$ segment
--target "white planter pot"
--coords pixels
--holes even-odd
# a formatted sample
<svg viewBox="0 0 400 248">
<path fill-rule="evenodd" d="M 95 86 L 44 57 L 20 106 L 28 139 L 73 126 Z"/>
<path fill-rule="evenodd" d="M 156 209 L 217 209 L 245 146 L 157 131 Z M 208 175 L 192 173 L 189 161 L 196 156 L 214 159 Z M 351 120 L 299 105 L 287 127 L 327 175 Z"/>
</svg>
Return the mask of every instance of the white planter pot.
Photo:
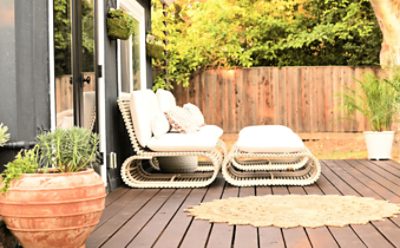
<svg viewBox="0 0 400 248">
<path fill-rule="evenodd" d="M 159 166 L 161 171 L 166 172 L 178 173 L 183 172 L 195 172 L 198 166 L 198 157 L 196 156 L 180 156 L 178 157 L 158 157 Z"/>
<path fill-rule="evenodd" d="M 368 131 L 364 132 L 364 134 L 365 139 L 368 153 L 368 159 L 374 159 L 378 160 L 385 159 L 391 159 L 392 147 L 393 142 L 394 138 L 394 131 L 387 131 L 379 132 Z"/>
</svg>

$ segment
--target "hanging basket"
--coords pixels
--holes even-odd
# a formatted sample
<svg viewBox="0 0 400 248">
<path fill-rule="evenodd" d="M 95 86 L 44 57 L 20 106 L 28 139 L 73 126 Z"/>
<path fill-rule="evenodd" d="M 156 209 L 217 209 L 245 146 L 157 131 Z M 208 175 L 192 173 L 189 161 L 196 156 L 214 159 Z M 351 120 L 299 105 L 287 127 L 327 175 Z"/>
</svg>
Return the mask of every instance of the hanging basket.
<svg viewBox="0 0 400 248">
<path fill-rule="evenodd" d="M 162 41 L 157 40 L 154 35 L 153 35 L 149 33 L 149 34 L 146 35 L 146 54 L 152 58 L 155 59 L 161 59 L 163 58 L 164 50 L 164 46 L 162 45 Z"/>
<path fill-rule="evenodd" d="M 131 16 L 123 10 L 121 9 L 114 9 L 112 8 L 108 11 L 107 16 L 107 22 L 106 20 L 107 27 L 107 34 L 110 39 L 116 39 L 127 40 L 133 34 L 134 30 L 135 23 L 133 17 Z"/>
<path fill-rule="evenodd" d="M 162 46 L 158 44 L 150 43 L 146 43 L 146 53 L 152 58 L 157 59 L 161 59 L 163 56 L 164 50 L 163 46 Z"/>
</svg>

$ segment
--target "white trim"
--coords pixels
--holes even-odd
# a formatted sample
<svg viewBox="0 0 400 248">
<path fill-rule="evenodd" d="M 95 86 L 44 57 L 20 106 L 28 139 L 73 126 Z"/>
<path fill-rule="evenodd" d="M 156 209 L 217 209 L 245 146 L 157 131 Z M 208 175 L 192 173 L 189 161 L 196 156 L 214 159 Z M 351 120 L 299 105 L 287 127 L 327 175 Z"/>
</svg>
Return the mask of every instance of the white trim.
<svg viewBox="0 0 400 248">
<path fill-rule="evenodd" d="M 49 86 L 50 108 L 50 129 L 53 130 L 56 128 L 56 115 L 55 82 L 54 51 L 54 28 L 53 5 L 53 0 L 48 0 L 48 34 L 49 62 Z"/>
<path fill-rule="evenodd" d="M 98 121 L 100 141 L 99 148 L 100 152 L 104 155 L 103 164 L 100 168 L 100 174 L 105 185 L 107 186 L 107 147 L 106 126 L 106 122 L 105 91 L 105 51 L 105 44 L 104 40 L 105 34 L 104 3 L 105 2 L 101 0 L 96 0 L 97 6 L 97 45 L 98 49 L 97 54 L 97 64 L 101 66 L 102 69 L 101 74 L 103 76 L 98 78 L 98 93 L 97 91 L 98 103 L 97 109 L 98 115 Z"/>
<path fill-rule="evenodd" d="M 132 35 L 128 40 L 129 53 L 128 54 L 129 61 L 132 62 L 132 57 L 133 53 L 132 44 L 133 46 Z M 129 74 L 128 78 L 129 82 L 132 82 L 133 80 L 133 68 L 132 64 L 130 64 L 129 69 Z M 130 91 L 134 90 L 133 89 L 133 85 L 131 84 L 129 84 Z M 139 66 L 141 66 L 140 64 Z"/>
<path fill-rule="evenodd" d="M 118 92 L 118 96 L 120 96 L 122 91 L 122 68 L 120 64 L 121 60 L 121 40 L 118 39 L 117 42 L 117 80 Z"/>
<path fill-rule="evenodd" d="M 117 0 L 117 7 L 125 9 L 128 13 L 132 15 L 139 23 L 139 27 L 140 37 L 139 36 L 141 46 L 140 47 L 140 89 L 146 89 L 147 85 L 146 61 L 146 52 L 145 41 L 146 43 L 145 36 L 146 36 L 145 31 L 145 10 L 137 1 L 133 0 Z M 122 90 L 121 89 L 121 57 L 120 51 L 121 47 L 121 43 L 118 39 L 117 46 L 117 63 L 118 71 L 118 95 L 121 95 Z M 129 86 L 132 87 L 132 85 Z"/>
</svg>

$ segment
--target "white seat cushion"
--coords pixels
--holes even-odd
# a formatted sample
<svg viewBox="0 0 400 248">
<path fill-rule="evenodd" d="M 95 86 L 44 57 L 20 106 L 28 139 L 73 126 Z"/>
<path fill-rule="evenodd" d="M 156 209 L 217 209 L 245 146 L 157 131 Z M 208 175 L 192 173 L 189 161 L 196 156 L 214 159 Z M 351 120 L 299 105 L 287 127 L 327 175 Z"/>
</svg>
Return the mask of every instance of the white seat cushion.
<svg viewBox="0 0 400 248">
<path fill-rule="evenodd" d="M 207 125 L 202 127 L 201 127 L 199 131 L 191 133 L 169 133 L 165 134 L 158 138 L 154 137 L 148 142 L 148 148 L 154 151 L 158 151 L 162 152 L 167 151 L 209 151 L 215 148 L 219 139 L 223 135 L 223 130 L 217 126 L 213 125 Z"/>
<path fill-rule="evenodd" d="M 159 105 L 160 108 L 162 112 L 167 112 L 169 111 L 176 106 L 176 100 L 172 93 L 169 91 L 161 89 L 158 89 L 156 93 L 158 99 Z"/>
<path fill-rule="evenodd" d="M 255 125 L 253 126 L 248 126 L 241 129 L 239 133 L 239 137 L 242 136 L 249 136 L 256 135 L 261 133 L 265 133 L 280 132 L 280 133 L 293 132 L 289 127 L 281 125 Z"/>
<path fill-rule="evenodd" d="M 138 90 L 131 93 L 131 112 L 132 120 L 136 135 L 139 142 L 141 146 L 146 147 L 147 144 L 152 137 L 152 121 L 160 112 L 158 103 L 157 98 L 154 92 L 150 90 Z"/>
<path fill-rule="evenodd" d="M 264 125 L 262 126 L 252 126 L 244 128 L 240 131 L 238 140 L 236 144 L 239 150 L 246 152 L 264 153 L 273 152 L 299 152 L 305 150 L 305 146 L 300 137 L 289 128 L 285 126 L 275 125 Z"/>
</svg>

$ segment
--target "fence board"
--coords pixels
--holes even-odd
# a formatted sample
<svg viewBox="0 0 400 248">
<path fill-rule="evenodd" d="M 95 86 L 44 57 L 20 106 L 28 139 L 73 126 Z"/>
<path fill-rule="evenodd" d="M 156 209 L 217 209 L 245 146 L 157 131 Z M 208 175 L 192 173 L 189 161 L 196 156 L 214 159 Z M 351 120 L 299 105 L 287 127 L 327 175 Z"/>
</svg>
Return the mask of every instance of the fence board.
<svg viewBox="0 0 400 248">
<path fill-rule="evenodd" d="M 183 89 L 177 85 L 174 92 L 180 105 L 189 102 L 195 103 L 203 112 L 207 123 L 220 125 L 228 133 L 237 132 L 242 128 L 249 125 L 278 124 L 286 125 L 298 132 L 346 132 L 363 131 L 368 128 L 368 123 L 362 115 L 356 114 L 349 118 L 341 106 L 343 102 L 343 90 L 347 87 L 356 87 L 355 78 L 360 79 L 366 71 L 379 71 L 377 67 L 318 66 L 314 67 L 305 67 L 295 66 L 293 67 L 266 67 L 226 69 L 214 69 L 197 73 L 191 81 L 190 89 Z"/>
<path fill-rule="evenodd" d="M 56 108 L 56 112 L 58 113 L 73 108 L 73 88 L 71 82 L 70 84 L 71 75 L 60 75 L 62 76 L 57 76 L 55 79 L 55 84 Z M 95 83 L 91 83 L 89 84 L 84 84 L 83 92 L 84 91 L 94 91 L 95 89 Z M 91 80 L 90 82 L 95 82 L 95 74 L 90 72 L 85 72 L 84 77 L 90 76 Z"/>
</svg>

